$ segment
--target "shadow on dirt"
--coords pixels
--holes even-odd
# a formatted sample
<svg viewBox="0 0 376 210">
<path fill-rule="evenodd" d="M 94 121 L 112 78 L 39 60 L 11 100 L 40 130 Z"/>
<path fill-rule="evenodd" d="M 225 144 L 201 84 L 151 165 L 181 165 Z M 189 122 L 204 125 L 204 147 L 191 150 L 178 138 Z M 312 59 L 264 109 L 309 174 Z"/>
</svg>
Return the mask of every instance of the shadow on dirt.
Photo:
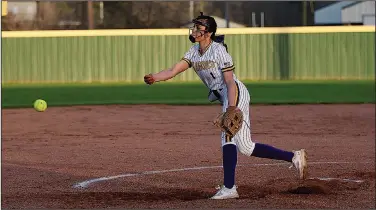
<svg viewBox="0 0 376 210">
<path fill-rule="evenodd" d="M 283 193 L 298 194 L 330 194 L 332 191 L 327 181 L 317 180 L 308 180 L 306 181 L 301 183 L 296 186 L 290 186 L 288 190 L 283 192 Z"/>
<path fill-rule="evenodd" d="M 188 201 L 193 200 L 204 199 L 208 198 L 211 194 L 196 190 L 183 189 L 179 190 L 170 190 L 172 189 L 166 190 L 161 189 L 153 192 L 92 192 L 72 193 L 64 195 L 67 196 L 74 200 L 80 200 L 87 199 L 85 200 L 107 201 L 111 200 L 140 201 L 151 201 L 156 200 L 160 201 L 169 200 L 177 200 Z"/>
<path fill-rule="evenodd" d="M 289 178 L 284 178 L 271 180 L 261 186 L 240 186 L 239 191 L 243 198 L 252 199 L 258 199 L 263 198 L 271 194 L 305 194 L 307 195 L 312 194 L 319 195 L 338 194 L 347 191 L 347 192 L 352 191 L 363 190 L 371 188 L 374 188 L 375 182 L 375 172 L 358 172 L 350 174 L 345 174 L 335 178 L 311 178 L 304 180 L 297 180 Z M 347 177 L 352 177 L 352 179 Z"/>
<path fill-rule="evenodd" d="M 369 172 L 371 173 L 362 173 L 362 176 L 351 176 L 348 177 L 357 177 L 357 179 L 339 178 L 340 177 L 334 178 L 313 178 L 302 181 L 296 182 L 298 183 L 293 183 L 289 185 L 288 190 L 282 192 L 284 193 L 297 194 L 337 194 L 344 191 L 355 191 L 369 188 L 373 184 L 374 186 L 374 181 L 375 173 Z"/>
<path fill-rule="evenodd" d="M 192 189 L 181 189 L 177 190 L 169 189 L 155 189 L 148 192 L 74 192 L 54 194 L 35 194 L 31 197 L 37 198 L 48 197 L 54 200 L 65 200 L 74 202 L 75 201 L 79 201 L 83 202 L 88 201 L 102 202 L 121 201 L 151 201 L 156 200 L 160 201 L 173 200 L 177 200 L 186 201 L 202 199 L 207 199 L 212 194 L 205 192 L 201 191 Z"/>
<path fill-rule="evenodd" d="M 362 180 L 359 182 L 349 179 L 337 178 L 326 180 L 321 180 L 316 178 L 312 178 L 305 180 L 298 180 L 291 178 L 274 179 L 260 185 L 255 185 L 251 186 L 245 185 L 238 186 L 238 191 L 241 196 L 241 199 L 247 199 L 256 200 L 264 198 L 271 194 L 321 194 L 323 195 L 340 193 L 344 191 L 354 191 L 369 188 L 371 183 L 374 178 L 374 172 L 364 173 L 360 177 L 359 174 L 350 174 L 346 177 L 356 177 Z M 60 195 L 72 200 L 93 200 L 106 202 L 112 200 L 135 201 L 151 201 L 155 200 L 162 201 L 171 201 L 176 200 L 185 201 L 202 200 L 210 198 L 215 192 L 215 190 L 190 188 L 182 189 L 149 188 L 145 191 L 125 192 L 77 192 Z"/>
<path fill-rule="evenodd" d="M 134 191 L 123 192 L 113 191 L 106 192 L 100 191 L 85 191 L 50 193 L 32 193 L 12 195 L 2 195 L 8 202 L 21 201 L 19 206 L 27 206 L 30 201 L 41 203 L 48 201 L 43 207 L 84 208 L 97 208 L 123 206 L 145 207 L 152 204 L 176 202 L 204 201 L 211 197 L 215 192 L 215 190 L 206 188 L 192 188 L 176 189 L 152 187 L 144 189 L 134 189 Z M 375 184 L 374 173 L 362 173 L 360 178 L 365 178 L 361 181 L 356 181 L 339 177 L 332 179 L 323 180 L 313 178 L 302 181 L 290 178 L 284 178 L 271 180 L 265 183 L 261 183 L 253 185 L 240 185 L 238 189 L 240 196 L 239 200 L 258 200 L 266 198 L 270 195 L 276 197 L 286 195 L 298 195 L 302 194 L 309 195 L 311 194 L 324 196 L 340 194 L 345 192 L 371 189 Z M 354 177 L 355 174 L 347 176 L 345 177 Z"/>
</svg>

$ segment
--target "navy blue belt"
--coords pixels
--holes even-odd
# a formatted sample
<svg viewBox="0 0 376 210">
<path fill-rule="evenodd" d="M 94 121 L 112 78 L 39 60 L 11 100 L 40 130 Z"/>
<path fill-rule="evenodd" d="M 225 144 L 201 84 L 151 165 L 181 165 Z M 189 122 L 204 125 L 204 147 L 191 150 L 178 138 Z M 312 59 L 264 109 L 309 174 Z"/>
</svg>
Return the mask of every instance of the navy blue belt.
<svg viewBox="0 0 376 210">
<path fill-rule="evenodd" d="M 212 90 L 213 94 L 219 99 L 221 98 L 221 96 L 218 91 L 221 91 L 222 89 L 222 88 L 218 90 Z"/>
</svg>

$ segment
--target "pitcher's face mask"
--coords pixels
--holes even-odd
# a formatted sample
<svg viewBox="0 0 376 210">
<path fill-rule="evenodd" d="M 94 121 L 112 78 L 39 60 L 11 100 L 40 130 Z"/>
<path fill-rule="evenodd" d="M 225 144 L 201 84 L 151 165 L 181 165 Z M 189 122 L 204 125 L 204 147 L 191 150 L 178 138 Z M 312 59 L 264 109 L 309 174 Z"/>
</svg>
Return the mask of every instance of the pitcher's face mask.
<svg viewBox="0 0 376 210">
<path fill-rule="evenodd" d="M 196 39 L 201 37 L 205 34 L 208 33 L 208 32 L 205 27 L 200 25 L 194 24 L 193 26 L 189 28 L 189 35 L 192 36 L 193 39 Z"/>
<path fill-rule="evenodd" d="M 203 15 L 203 12 L 200 12 L 200 15 L 196 18 L 192 20 L 193 26 L 189 28 L 189 39 L 192 43 L 199 42 L 203 40 L 208 37 L 208 34 L 213 35 L 210 33 L 216 33 L 217 25 L 213 17 Z"/>
<path fill-rule="evenodd" d="M 193 22 L 193 26 L 189 28 L 189 38 L 192 43 L 194 43 L 198 40 L 195 39 L 199 39 L 207 33 L 209 33 L 207 24 L 205 19 L 195 19 L 191 22 Z"/>
</svg>

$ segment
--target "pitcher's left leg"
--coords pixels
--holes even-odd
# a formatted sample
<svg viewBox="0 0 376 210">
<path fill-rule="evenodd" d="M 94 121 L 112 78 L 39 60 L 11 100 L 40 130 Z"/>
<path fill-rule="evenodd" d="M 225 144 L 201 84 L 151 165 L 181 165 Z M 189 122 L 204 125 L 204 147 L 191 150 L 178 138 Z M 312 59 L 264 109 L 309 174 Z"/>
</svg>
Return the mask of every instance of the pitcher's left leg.
<svg viewBox="0 0 376 210">
<path fill-rule="evenodd" d="M 293 163 L 296 169 L 298 169 L 300 179 L 304 179 L 306 175 L 306 170 L 307 164 L 306 157 L 306 153 L 304 149 L 292 152 L 279 149 L 270 145 L 258 143 L 254 143 L 251 138 L 251 134 L 249 110 L 249 106 L 250 100 L 249 93 L 246 87 L 241 83 L 239 83 L 240 97 L 239 107 L 242 111 L 244 115 L 244 122 L 242 127 L 239 131 L 235 136 L 235 141 L 238 148 L 241 153 L 248 156 L 253 156 L 261 158 L 265 158 L 278 160 L 282 160 Z"/>
<path fill-rule="evenodd" d="M 235 142 L 233 138 L 229 138 L 223 131 L 221 134 L 222 151 L 223 171 L 223 186 L 220 187 L 215 195 L 210 199 L 224 199 L 237 198 L 239 197 L 238 193 L 236 189 L 235 180 L 235 174 L 237 162 L 237 147 Z M 228 100 L 225 96 L 223 103 L 222 112 L 225 112 L 228 106 Z M 239 91 L 240 90 L 236 89 L 236 99 L 238 105 L 239 95 Z"/>
</svg>

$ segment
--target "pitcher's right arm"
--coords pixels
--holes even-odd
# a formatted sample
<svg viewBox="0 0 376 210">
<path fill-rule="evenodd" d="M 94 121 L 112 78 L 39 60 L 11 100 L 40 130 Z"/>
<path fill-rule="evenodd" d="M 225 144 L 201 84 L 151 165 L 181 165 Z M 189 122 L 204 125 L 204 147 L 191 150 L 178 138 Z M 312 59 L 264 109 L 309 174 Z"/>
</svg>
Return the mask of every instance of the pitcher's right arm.
<svg viewBox="0 0 376 210">
<path fill-rule="evenodd" d="M 177 63 L 172 67 L 168 69 L 166 69 L 154 74 L 152 74 L 153 79 L 154 77 L 155 82 L 164 81 L 168 80 L 183 72 L 189 68 L 189 66 L 187 62 L 183 60 L 181 60 L 181 61 Z"/>
<path fill-rule="evenodd" d="M 168 69 L 163 70 L 157 73 L 145 75 L 144 78 L 145 83 L 150 84 L 148 85 L 161 81 L 165 81 L 170 79 L 190 68 L 192 67 L 192 63 L 191 61 L 194 55 L 194 46 L 192 46 L 189 50 L 189 51 L 185 53 L 184 57 L 177 63 L 172 67 Z"/>
</svg>

